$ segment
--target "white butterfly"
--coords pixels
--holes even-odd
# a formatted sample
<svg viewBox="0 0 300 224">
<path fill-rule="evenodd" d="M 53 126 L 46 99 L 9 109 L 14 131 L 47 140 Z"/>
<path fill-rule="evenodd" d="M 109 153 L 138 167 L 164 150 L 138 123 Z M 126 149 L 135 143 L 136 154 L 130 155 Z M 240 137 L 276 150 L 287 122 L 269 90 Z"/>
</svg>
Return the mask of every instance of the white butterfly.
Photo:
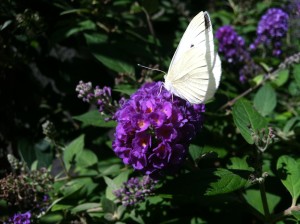
<svg viewBox="0 0 300 224">
<path fill-rule="evenodd" d="M 219 85 L 221 76 L 221 61 L 214 49 L 213 34 L 210 18 L 207 12 L 199 12 L 192 20 L 188 26 L 179 44 L 170 64 L 168 72 L 165 76 L 165 82 L 164 84 L 165 88 L 173 94 L 194 104 L 202 103 L 212 98 Z"/>
</svg>

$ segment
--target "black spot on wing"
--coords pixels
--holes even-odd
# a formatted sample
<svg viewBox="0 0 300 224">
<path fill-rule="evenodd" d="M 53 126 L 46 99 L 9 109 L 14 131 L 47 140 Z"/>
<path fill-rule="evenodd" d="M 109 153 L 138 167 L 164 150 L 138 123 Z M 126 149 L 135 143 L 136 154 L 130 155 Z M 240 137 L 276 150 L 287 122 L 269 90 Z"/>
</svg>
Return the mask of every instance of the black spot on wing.
<svg viewBox="0 0 300 224">
<path fill-rule="evenodd" d="M 190 48 L 193 48 L 194 46 L 194 44 L 191 44 Z"/>
</svg>

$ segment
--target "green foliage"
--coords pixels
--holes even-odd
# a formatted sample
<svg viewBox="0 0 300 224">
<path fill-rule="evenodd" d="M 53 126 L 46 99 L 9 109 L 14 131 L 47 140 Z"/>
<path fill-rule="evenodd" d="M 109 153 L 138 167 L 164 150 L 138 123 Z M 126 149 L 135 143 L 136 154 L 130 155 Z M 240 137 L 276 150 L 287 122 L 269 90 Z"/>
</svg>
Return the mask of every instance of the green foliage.
<svg viewBox="0 0 300 224">
<path fill-rule="evenodd" d="M 267 121 L 251 106 L 250 102 L 244 99 L 241 99 L 235 103 L 232 113 L 235 125 L 238 127 L 241 133 L 244 138 L 249 144 L 253 144 L 254 143 L 253 134 L 254 133 L 259 131 L 267 127 Z"/>
<path fill-rule="evenodd" d="M 277 164 L 277 168 L 279 175 L 280 178 L 283 184 L 292 196 L 293 205 L 295 205 L 299 196 L 300 196 L 300 159 L 296 160 L 292 158 L 289 156 L 283 155 L 278 159 Z"/>
<path fill-rule="evenodd" d="M 292 1 L 239 1 L 235 0 L 206 2 L 194 0 L 187 1 L 155 0 L 132 1 L 128 0 L 27 1 L 1 0 L 0 5 L 0 95 L 1 102 L 0 146 L 0 222 L 6 222 L 15 214 L 32 211 L 32 223 L 192 223 L 299 223 L 300 169 L 299 137 L 300 133 L 300 56 L 299 13 Z M 115 193 L 132 177 L 140 177 L 142 173 L 128 165 L 115 155 L 112 143 L 117 122 L 109 119 L 109 114 L 99 113 L 98 105 L 89 105 L 76 97 L 75 88 L 80 80 L 93 82 L 100 87 L 108 86 L 112 87 L 112 97 L 117 103 L 121 97 L 129 98 L 144 82 L 163 80 L 164 73 L 154 70 L 141 68 L 138 64 L 167 72 L 171 58 L 190 19 L 200 11 L 209 11 L 214 31 L 228 23 L 244 39 L 246 50 L 254 42 L 260 17 L 272 7 L 282 8 L 288 12 L 290 18 L 288 35 L 282 39 L 282 54 L 278 57 L 273 56 L 270 47 L 262 45 L 248 53 L 261 70 L 243 83 L 239 82 L 239 63 L 230 63 L 220 54 L 222 61 L 222 78 L 214 99 L 206 104 L 204 125 L 189 147 L 188 154 L 180 169 L 159 178 L 153 194 L 133 206 L 123 206 Z M 55 131 L 47 134 L 41 127 L 48 120 L 55 124 Z M 40 213 L 40 203 L 47 207 Z M 215 40 L 217 50 L 219 43 Z M 46 194 L 49 200 L 43 199 Z"/>
</svg>

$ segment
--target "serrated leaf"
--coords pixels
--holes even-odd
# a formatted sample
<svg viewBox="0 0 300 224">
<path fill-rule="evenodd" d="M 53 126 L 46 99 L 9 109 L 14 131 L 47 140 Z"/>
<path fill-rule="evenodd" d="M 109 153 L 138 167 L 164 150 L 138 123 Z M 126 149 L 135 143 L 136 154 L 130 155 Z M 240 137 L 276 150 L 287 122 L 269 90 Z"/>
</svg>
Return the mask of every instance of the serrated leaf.
<svg viewBox="0 0 300 224">
<path fill-rule="evenodd" d="M 215 195 L 227 193 L 237 190 L 243 187 L 247 184 L 249 175 L 249 172 L 246 170 L 240 170 L 230 169 L 232 170 L 224 169 L 217 169 L 213 174 L 217 177 L 217 181 L 210 184 L 210 188 L 206 191 L 206 195 Z"/>
<path fill-rule="evenodd" d="M 116 122 L 114 121 L 108 121 L 108 122 L 104 120 L 104 116 L 100 116 L 102 115 L 97 110 L 93 110 L 81 115 L 75 116 L 73 118 L 82 122 L 86 125 L 90 125 L 94 126 L 99 127 L 111 128 L 116 127 Z"/>
<path fill-rule="evenodd" d="M 267 127 L 267 122 L 253 107 L 250 103 L 250 102 L 244 99 L 239 99 L 235 104 L 232 112 L 235 125 L 237 126 L 245 140 L 250 144 L 254 144 L 254 140 L 252 138 L 252 132 L 255 131 L 259 131 L 262 129 Z"/>
<path fill-rule="evenodd" d="M 254 105 L 258 112 L 263 116 L 269 115 L 269 114 L 273 112 L 273 111 L 276 106 L 277 102 L 276 93 L 272 86 L 268 84 L 263 85 L 256 94 L 254 98 Z"/>
<path fill-rule="evenodd" d="M 247 157 L 241 158 L 237 157 L 233 157 L 229 159 L 231 164 L 226 167 L 230 169 L 244 170 L 253 171 L 254 169 L 248 165 L 247 161 Z"/>
<path fill-rule="evenodd" d="M 243 193 L 243 195 L 245 199 L 251 206 L 262 214 L 264 215 L 264 211 L 262 202 L 261 195 L 259 190 L 249 189 L 249 191 L 248 189 L 244 195 Z M 268 208 L 269 206 L 269 211 L 272 213 L 277 204 L 280 202 L 280 197 L 276 195 L 270 193 L 266 193 Z"/>
<path fill-rule="evenodd" d="M 70 143 L 65 149 L 63 153 L 63 159 L 67 170 L 69 170 L 72 164 L 75 164 L 77 160 L 77 158 L 82 151 L 84 147 L 84 135 L 81 135 Z"/>
<path fill-rule="evenodd" d="M 298 198 L 300 195 L 300 160 L 296 161 L 296 160 L 289 156 L 283 155 L 278 159 L 277 164 L 277 170 L 282 183 L 284 185 L 291 195 L 294 204 L 296 203 Z"/>
</svg>

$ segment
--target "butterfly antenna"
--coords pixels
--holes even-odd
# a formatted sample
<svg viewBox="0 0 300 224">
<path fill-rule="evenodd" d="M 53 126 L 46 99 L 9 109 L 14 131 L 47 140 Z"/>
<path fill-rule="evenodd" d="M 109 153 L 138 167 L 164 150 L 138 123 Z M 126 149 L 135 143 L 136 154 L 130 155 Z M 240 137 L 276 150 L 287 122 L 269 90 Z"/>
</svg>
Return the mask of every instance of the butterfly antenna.
<svg viewBox="0 0 300 224">
<path fill-rule="evenodd" d="M 140 64 L 136 64 L 140 67 L 142 67 L 147 69 L 161 72 L 165 74 L 167 73 L 159 69 L 149 68 L 151 67 L 144 66 Z"/>
</svg>

